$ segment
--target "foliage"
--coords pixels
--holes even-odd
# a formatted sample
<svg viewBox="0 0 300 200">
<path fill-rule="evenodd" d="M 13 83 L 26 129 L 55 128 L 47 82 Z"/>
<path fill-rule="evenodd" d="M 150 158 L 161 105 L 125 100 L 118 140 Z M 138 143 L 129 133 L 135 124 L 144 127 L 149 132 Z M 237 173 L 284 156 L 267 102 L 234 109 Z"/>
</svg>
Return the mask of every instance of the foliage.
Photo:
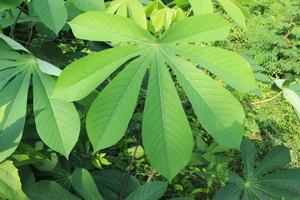
<svg viewBox="0 0 300 200">
<path fill-rule="evenodd" d="M 242 159 L 244 168 L 243 171 L 243 178 L 234 173 L 229 174 L 230 180 L 228 184 L 219 190 L 216 194 L 215 199 L 232 199 L 263 199 L 267 198 L 276 199 L 298 199 L 300 191 L 298 185 L 299 183 L 300 169 L 282 169 L 287 166 L 290 161 L 289 149 L 282 146 L 275 146 L 258 164 L 255 159 L 256 153 L 254 144 L 250 140 L 244 139 L 241 151 Z"/>
</svg>

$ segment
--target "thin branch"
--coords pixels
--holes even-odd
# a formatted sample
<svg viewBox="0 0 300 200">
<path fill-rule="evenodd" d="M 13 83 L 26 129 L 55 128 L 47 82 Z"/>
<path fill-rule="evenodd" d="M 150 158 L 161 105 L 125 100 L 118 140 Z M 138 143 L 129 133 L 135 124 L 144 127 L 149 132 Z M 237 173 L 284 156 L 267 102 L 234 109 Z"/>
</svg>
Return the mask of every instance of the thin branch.
<svg viewBox="0 0 300 200">
<path fill-rule="evenodd" d="M 283 92 L 282 91 L 280 92 L 274 96 L 270 98 L 264 100 L 253 102 L 250 104 L 253 105 L 263 104 L 271 101 L 274 100 L 280 96 Z"/>
<path fill-rule="evenodd" d="M 27 0 L 26 0 L 22 6 L 20 10 L 19 8 L 19 12 L 14 22 L 14 23 L 11 28 L 10 35 L 9 36 L 14 39 L 14 34 L 16 25 L 22 13 L 22 10 L 24 10 L 27 2 Z"/>
<path fill-rule="evenodd" d="M 133 166 L 135 162 L 135 157 L 138 149 L 139 143 L 139 142 L 138 140 L 132 156 L 131 159 L 127 174 L 126 175 L 119 194 L 118 200 L 123 200 L 124 193 L 126 189 L 128 182 L 131 171 L 133 168 Z"/>
</svg>

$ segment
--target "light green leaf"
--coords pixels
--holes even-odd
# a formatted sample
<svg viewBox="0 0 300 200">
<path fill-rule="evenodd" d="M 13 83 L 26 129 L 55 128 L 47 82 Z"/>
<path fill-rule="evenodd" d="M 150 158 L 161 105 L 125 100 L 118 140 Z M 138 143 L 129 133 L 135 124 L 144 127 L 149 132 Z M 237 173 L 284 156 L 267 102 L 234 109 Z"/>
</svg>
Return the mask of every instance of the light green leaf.
<svg viewBox="0 0 300 200">
<path fill-rule="evenodd" d="M 217 192 L 215 196 L 214 195 L 214 200 L 240 200 L 240 197 L 243 191 L 243 190 L 239 185 L 233 184 L 229 184 L 223 187 L 219 190 Z M 247 200 L 251 200 L 249 199 L 244 199 Z"/>
<path fill-rule="evenodd" d="M 225 39 L 228 35 L 231 27 L 229 23 L 225 19 L 220 16 L 216 14 L 204 14 L 200 15 L 189 17 L 176 23 L 167 30 L 161 39 L 161 43 L 176 43 L 199 42 L 209 42 L 214 41 L 221 40 Z"/>
<path fill-rule="evenodd" d="M 80 200 L 79 198 L 70 193 L 61 186 L 55 182 L 53 181 L 41 181 L 34 184 L 29 187 L 28 188 L 26 192 L 28 196 L 31 200 Z"/>
<path fill-rule="evenodd" d="M 143 126 L 142 130 L 143 142 L 146 154 L 148 157 L 152 166 L 163 175 L 170 180 L 188 163 L 191 157 L 193 144 L 192 133 L 187 120 L 175 87 L 162 57 L 158 54 L 151 68 L 145 105 L 143 120 Z"/>
<path fill-rule="evenodd" d="M 221 5 L 229 16 L 240 26 L 244 28 L 246 27 L 246 24 L 245 17 L 242 11 L 239 6 L 238 6 L 231 0 L 217 0 Z"/>
<path fill-rule="evenodd" d="M 168 8 L 170 7 L 164 7 L 166 8 L 158 9 L 155 10 L 151 13 L 150 18 L 151 22 L 153 26 L 155 32 L 159 32 L 163 27 L 165 31 L 166 30 L 169 28 L 173 21 L 176 17 L 176 11 L 172 9 Z"/>
<path fill-rule="evenodd" d="M 49 76 L 44 74 L 38 70 L 36 70 L 33 75 L 33 97 L 34 113 L 37 131 L 42 140 L 51 148 L 67 157 L 77 142 L 80 130 L 80 121 L 79 116 L 73 104 L 62 100 L 52 98 L 51 96 L 53 92 L 54 86 L 54 80 Z"/>
<path fill-rule="evenodd" d="M 67 20 L 68 14 L 63 0 L 33 0 L 33 6 L 36 13 L 44 25 L 48 27 L 50 29 L 57 34 L 62 29 L 65 24 Z"/>
<path fill-rule="evenodd" d="M 179 81 L 186 93 L 202 126 L 208 131 L 218 143 L 226 147 L 239 148 L 244 132 L 244 121 L 245 117 L 242 106 L 240 104 L 234 97 L 219 84 L 203 72 L 190 63 L 176 56 L 167 55 L 168 62 L 174 71 Z"/>
<path fill-rule="evenodd" d="M 86 169 L 78 168 L 76 168 L 72 174 L 72 185 L 79 194 L 86 200 L 103 200 L 103 198 L 99 192 L 95 183 L 92 176 L 90 174 Z"/>
<path fill-rule="evenodd" d="M 122 136 L 124 135 L 135 108 L 140 88 L 144 75 L 149 63 L 149 61 L 152 57 L 151 52 L 148 56 L 143 56 L 131 62 L 123 71 L 119 73 L 117 77 L 113 79 L 111 83 L 101 92 L 92 105 L 87 116 L 87 129 L 89 138 L 94 148 L 94 152 L 111 146 L 121 139 Z"/>
<path fill-rule="evenodd" d="M 190 3 L 194 13 L 194 15 L 197 15 L 209 13 L 213 13 L 213 5 L 211 0 L 189 0 Z"/>
<path fill-rule="evenodd" d="M 153 38 L 148 32 L 144 30 L 134 22 L 132 20 L 119 16 L 114 16 L 110 14 L 94 11 L 90 11 L 92 12 L 87 12 L 82 14 L 78 16 L 69 23 L 71 27 L 74 34 L 77 38 L 90 40 L 95 41 L 110 41 L 127 42 L 131 42 L 143 44 L 147 44 L 151 42 Z"/>
<path fill-rule="evenodd" d="M 98 10 L 99 11 L 103 11 L 105 8 L 104 0 L 71 0 L 72 4 L 80 10 L 85 11 L 85 12 Z"/>
<path fill-rule="evenodd" d="M 56 89 L 54 95 L 55 97 L 69 101 L 74 101 L 79 100 L 87 96 L 91 92 L 111 74 L 129 59 L 139 55 L 141 52 L 141 48 L 134 46 L 124 46 L 93 53 L 76 61 L 75 61 L 66 67 L 63 71 L 59 77 L 56 85 Z"/>
<path fill-rule="evenodd" d="M 18 169 L 14 166 L 12 161 L 6 161 L 0 164 L 0 198 L 15 200 L 26 200 L 28 199 L 25 194 L 22 190 L 22 188 L 18 172 Z"/>
<path fill-rule="evenodd" d="M 124 17 L 128 17 L 131 18 L 144 29 L 147 29 L 147 21 L 146 16 L 143 5 L 142 4 L 140 1 L 141 0 L 117 0 L 109 2 L 106 12 L 113 14 L 119 15 Z"/>
<path fill-rule="evenodd" d="M 138 188 L 128 196 L 125 200 L 158 200 L 163 196 L 166 191 L 168 184 L 167 182 L 157 181 L 153 182 L 146 183 Z"/>
<path fill-rule="evenodd" d="M 1 0 L 0 3 L 0 12 L 4 11 L 5 10 L 6 10 L 16 7 L 24 1 L 22 0 Z"/>
<path fill-rule="evenodd" d="M 187 57 L 193 60 L 200 65 L 201 68 L 206 68 L 212 73 L 216 75 L 227 83 L 232 87 L 239 91 L 244 92 L 248 92 L 253 90 L 257 88 L 257 87 L 252 69 L 248 62 L 241 56 L 236 53 L 225 50 L 218 48 L 212 47 L 208 47 L 196 45 L 187 45 L 185 46 L 179 47 L 179 54 Z"/>
<path fill-rule="evenodd" d="M 23 72 L 8 83 L 0 92 L 0 109 L 4 111 L 1 111 L 4 113 L 0 122 L 0 162 L 4 160 L 14 152 L 18 145 L 21 139 L 26 116 L 27 99 L 28 91 L 30 80 L 31 73 Z"/>
</svg>

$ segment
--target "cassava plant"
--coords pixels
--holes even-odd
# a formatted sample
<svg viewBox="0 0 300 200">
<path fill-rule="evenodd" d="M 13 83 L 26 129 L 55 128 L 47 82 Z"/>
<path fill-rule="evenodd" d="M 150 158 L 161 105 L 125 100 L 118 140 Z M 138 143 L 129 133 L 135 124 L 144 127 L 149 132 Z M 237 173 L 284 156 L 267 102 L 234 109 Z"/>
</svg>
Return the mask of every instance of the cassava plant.
<svg viewBox="0 0 300 200">
<path fill-rule="evenodd" d="M 75 36 L 80 39 L 110 42 L 116 44 L 114 48 L 91 54 L 76 61 L 67 66 L 58 78 L 53 97 L 71 102 L 81 100 L 94 90 L 114 72 L 125 66 L 118 74 L 100 93 L 91 106 L 87 115 L 86 124 L 87 132 L 95 152 L 104 149 L 113 145 L 121 139 L 125 133 L 129 122 L 134 111 L 139 94 L 140 88 L 146 74 L 148 85 L 143 117 L 142 138 L 145 151 L 153 167 L 159 172 L 170 180 L 187 164 L 191 156 L 193 145 L 192 131 L 184 112 L 171 75 L 175 73 L 176 79 L 184 90 L 201 124 L 212 136 L 218 143 L 228 147 L 239 148 L 244 132 L 244 115 L 243 108 L 233 95 L 224 88 L 227 84 L 232 88 L 244 92 L 252 91 L 256 86 L 252 70 L 248 63 L 238 54 L 214 47 L 205 46 L 204 43 L 225 39 L 229 33 L 231 26 L 226 20 L 216 14 L 204 14 L 187 18 L 174 24 L 161 37 L 155 37 L 129 19 L 100 12 L 88 12 L 78 16 L 69 23 Z M 210 77 L 209 72 L 225 82 L 223 83 Z"/>
</svg>

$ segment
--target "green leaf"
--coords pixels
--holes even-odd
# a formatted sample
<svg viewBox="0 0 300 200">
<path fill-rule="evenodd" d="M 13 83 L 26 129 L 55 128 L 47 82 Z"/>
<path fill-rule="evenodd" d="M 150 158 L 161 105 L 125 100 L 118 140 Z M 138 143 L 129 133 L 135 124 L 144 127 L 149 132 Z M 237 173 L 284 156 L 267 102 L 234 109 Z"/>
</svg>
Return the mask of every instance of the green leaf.
<svg viewBox="0 0 300 200">
<path fill-rule="evenodd" d="M 199 42 L 210 42 L 225 39 L 228 35 L 231 27 L 229 23 L 223 18 L 216 14 L 203 14 L 201 15 L 193 16 L 179 21 L 172 26 L 167 30 L 163 36 L 160 41 L 163 43 L 178 43 Z"/>
<path fill-rule="evenodd" d="M 71 0 L 72 4 L 80 10 L 84 11 L 85 12 L 98 10 L 99 11 L 103 11 L 105 8 L 104 0 Z"/>
<path fill-rule="evenodd" d="M 100 94 L 93 103 L 87 115 L 87 129 L 89 138 L 94 148 L 94 152 L 111 146 L 121 139 L 122 136 L 124 135 L 135 108 L 141 84 L 146 70 L 149 64 L 149 60 L 153 58 L 150 52 L 148 56 L 143 56 L 133 61 L 122 71 L 112 81 Z"/>
<path fill-rule="evenodd" d="M 252 177 L 254 171 L 255 161 L 256 151 L 254 143 L 252 142 L 248 139 L 244 139 L 241 145 L 241 150 L 242 160 L 245 172 L 244 171 L 246 178 L 248 178 Z"/>
<path fill-rule="evenodd" d="M 159 172 L 170 180 L 187 164 L 191 157 L 192 149 L 193 146 L 192 133 L 187 120 L 178 95 L 169 73 L 161 56 L 157 55 L 151 69 L 145 105 L 143 120 L 143 142 L 146 154 L 148 157 L 152 166 Z"/>
<path fill-rule="evenodd" d="M 264 158 L 261 162 L 259 162 L 255 171 L 254 177 L 259 176 L 260 176 L 266 173 L 283 167 L 287 165 L 291 160 L 289 150 L 287 147 L 281 146 L 275 146 Z"/>
<path fill-rule="evenodd" d="M 127 42 L 131 42 L 143 44 L 147 44 L 153 40 L 153 37 L 134 22 L 132 20 L 119 16 L 114 16 L 110 14 L 94 11 L 90 11 L 92 12 L 87 12 L 82 14 L 78 16 L 69 23 L 71 27 L 74 34 L 77 38 L 90 40 L 95 41 L 110 41 Z"/>
<path fill-rule="evenodd" d="M 67 20 L 68 14 L 63 0 L 33 0 L 33 6 L 35 11 L 42 22 L 42 23 L 50 29 L 57 34 L 62 29 L 65 24 Z"/>
<path fill-rule="evenodd" d="M 51 96 L 55 85 L 54 80 L 49 76 L 44 74 L 37 69 L 33 74 L 33 97 L 34 113 L 37 131 L 42 140 L 51 148 L 67 157 L 77 142 L 80 130 L 80 121 L 79 116 L 73 104 L 62 100 L 52 98 Z"/>
<path fill-rule="evenodd" d="M 219 190 L 217 192 L 215 196 L 214 195 L 214 200 L 240 200 L 240 197 L 242 193 L 243 192 L 241 187 L 239 185 L 233 184 L 229 184 L 223 187 Z M 249 199 L 244 199 L 247 200 L 251 200 Z"/>
<path fill-rule="evenodd" d="M 213 13 L 213 5 L 211 0 L 189 0 L 190 3 L 193 10 L 194 15 L 197 15 L 209 13 Z"/>
<path fill-rule="evenodd" d="M 186 93 L 202 126 L 208 131 L 218 143 L 226 147 L 239 148 L 244 134 L 244 114 L 243 109 L 239 102 L 227 91 L 222 86 L 212 79 L 202 71 L 198 69 L 192 64 L 177 56 L 167 55 L 168 62 L 174 71 L 179 81 Z"/>
<path fill-rule="evenodd" d="M 243 13 L 243 12 L 238 5 L 231 0 L 217 0 L 221 5 L 226 12 L 237 24 L 243 28 L 247 27 L 246 26 L 245 17 Z"/>
<path fill-rule="evenodd" d="M 79 198 L 70 193 L 61 186 L 55 182 L 53 181 L 41 181 L 32 185 L 28 188 L 26 192 L 28 196 L 31 200 L 80 200 Z"/>
<path fill-rule="evenodd" d="M 161 30 L 163 27 L 165 31 L 166 30 L 169 28 L 176 16 L 176 14 L 175 10 L 168 8 L 170 7 L 166 7 L 164 8 L 155 10 L 151 13 L 150 18 L 152 24 L 155 32 L 157 32 Z"/>
<path fill-rule="evenodd" d="M 22 190 L 22 188 L 18 172 L 18 169 L 14 166 L 12 161 L 6 161 L 0 164 L 0 197 L 5 199 L 20 200 L 26 200 L 28 199 L 25 194 Z"/>
<path fill-rule="evenodd" d="M 147 21 L 146 16 L 143 5 L 142 4 L 140 1 L 141 0 L 117 0 L 109 2 L 106 12 L 113 14 L 119 15 L 123 17 L 127 17 L 131 18 L 144 29 L 146 30 L 147 28 Z"/>
<path fill-rule="evenodd" d="M 1 12 L 5 10 L 11 9 L 17 6 L 23 2 L 23 0 L 1 0 L 0 5 L 0 12 Z"/>
<path fill-rule="evenodd" d="M 95 183 L 92 177 L 88 171 L 84 169 L 80 168 L 76 168 L 72 174 L 72 184 L 76 191 L 86 200 L 103 200 L 103 198 L 99 192 Z"/>
<path fill-rule="evenodd" d="M 168 184 L 167 182 L 157 181 L 153 182 L 150 182 L 143 185 L 138 188 L 125 199 L 126 200 L 158 200 L 163 196 L 166 191 Z"/>
<path fill-rule="evenodd" d="M 4 113 L 0 120 L 0 162 L 2 161 L 12 154 L 16 149 L 21 139 L 26 116 L 27 99 L 28 91 L 30 80 L 31 73 L 23 72 L 17 76 L 6 85 L 0 92 L 0 108 Z"/>
<path fill-rule="evenodd" d="M 139 55 L 141 48 L 134 46 L 124 46 L 93 53 L 84 57 L 72 63 L 65 68 L 59 77 L 57 82 L 55 91 L 54 96 L 55 97 L 69 101 L 74 101 L 79 100 L 85 97 L 90 93 L 112 73 L 117 69 L 124 63 L 131 58 Z"/>
<path fill-rule="evenodd" d="M 247 92 L 251 91 L 257 87 L 252 69 L 248 62 L 241 56 L 236 53 L 225 50 L 219 48 L 211 47 L 207 47 L 195 45 L 187 45 L 185 46 L 179 47 L 179 54 L 190 58 L 199 64 L 201 68 L 206 68 L 212 73 L 216 75 L 227 83 L 232 87 L 239 91 L 243 92 Z"/>
</svg>

